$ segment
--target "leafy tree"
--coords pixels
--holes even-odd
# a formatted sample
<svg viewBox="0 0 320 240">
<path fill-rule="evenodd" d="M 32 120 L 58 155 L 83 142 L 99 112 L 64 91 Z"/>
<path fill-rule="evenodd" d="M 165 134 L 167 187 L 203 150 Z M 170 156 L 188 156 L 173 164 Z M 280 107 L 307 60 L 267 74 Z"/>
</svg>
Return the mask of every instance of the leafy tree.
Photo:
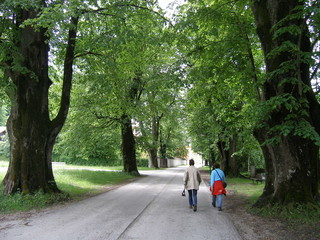
<svg viewBox="0 0 320 240">
<path fill-rule="evenodd" d="M 6 77 L 10 77 L 12 81 L 11 88 L 9 95 L 11 102 L 11 111 L 7 126 L 10 143 L 10 164 L 4 180 L 4 194 L 10 194 L 19 191 L 23 193 L 30 193 L 40 190 L 47 192 L 59 192 L 55 183 L 52 171 L 51 162 L 52 149 L 57 135 L 61 129 L 67 116 L 68 111 L 72 76 L 72 69 L 75 51 L 76 28 L 78 23 L 78 15 L 66 11 L 69 21 L 66 25 L 67 35 L 65 47 L 63 86 L 59 112 L 53 120 L 49 119 L 48 98 L 48 93 L 51 82 L 48 74 L 49 70 L 49 26 L 54 24 L 54 19 L 37 19 L 45 10 L 54 9 L 55 5 L 47 7 L 44 1 L 21 3 L 17 1 L 1 1 L 1 19 L 5 27 L 1 31 L 1 47 L 3 51 L 0 59 L 2 68 Z M 63 11 L 62 7 L 54 10 Z"/>
<path fill-rule="evenodd" d="M 154 74 L 150 75 L 148 83 L 145 86 L 145 90 L 142 95 L 141 102 L 139 106 L 139 112 L 136 118 L 139 123 L 138 128 L 140 132 L 140 137 L 138 138 L 138 142 L 143 149 L 148 152 L 150 161 L 149 166 L 158 168 L 158 152 L 161 144 L 162 150 L 161 159 L 165 159 L 167 154 L 163 147 L 168 147 L 168 142 L 177 137 L 177 135 L 171 135 L 170 133 L 174 129 L 166 128 L 166 121 L 177 122 L 173 119 L 178 119 L 181 113 L 179 104 L 181 103 L 181 98 L 177 93 L 181 86 L 181 82 L 179 74 L 174 74 L 174 70 L 176 62 L 175 61 L 173 50 L 169 45 L 167 50 L 162 45 L 161 56 L 158 57 L 159 61 L 157 67 L 157 61 L 152 67 Z M 177 123 L 170 127 L 179 127 Z"/>
<path fill-rule="evenodd" d="M 120 129 L 116 126 L 110 126 L 104 121 L 102 121 L 95 116 L 94 112 L 90 111 L 91 107 L 87 102 L 87 98 L 83 93 L 83 85 L 77 83 L 77 76 L 73 85 L 72 101 L 68 118 L 65 125 L 58 138 L 54 148 L 54 157 L 71 164 L 90 165 L 121 165 L 122 161 L 119 157 L 120 153 Z"/>
<path fill-rule="evenodd" d="M 79 74 L 79 94 L 75 95 L 76 101 L 74 111 L 82 112 L 84 108 L 89 109 L 85 115 L 93 122 L 100 126 L 105 126 L 105 131 L 110 131 L 110 127 L 117 129 L 121 132 L 121 151 L 123 159 L 124 171 L 128 172 L 137 173 L 136 158 L 136 141 L 134 137 L 132 124 L 138 121 L 138 115 L 143 116 L 141 109 L 144 105 L 144 100 L 141 99 L 144 94 L 150 93 L 155 90 L 151 82 L 155 82 L 159 80 L 163 81 L 158 72 L 163 64 L 163 54 L 167 47 L 162 38 L 163 17 L 153 11 L 154 3 L 144 2 L 138 6 L 132 3 L 128 4 L 133 7 L 124 13 L 124 11 L 115 13 L 111 11 L 98 13 L 88 11 L 87 18 L 97 23 L 94 25 L 88 23 L 79 29 L 80 35 L 83 36 L 83 47 L 88 54 L 84 55 L 84 61 L 78 66 L 82 74 Z M 74 119 L 70 125 L 77 124 L 78 120 Z M 90 35 L 85 34 L 90 31 Z"/>
<path fill-rule="evenodd" d="M 97 44 L 87 41 L 91 36 L 87 29 L 98 31 L 100 28 L 94 29 L 95 23 L 102 25 L 106 19 L 112 22 L 124 19 L 121 24 L 129 24 L 125 20 L 131 18 L 140 19 L 144 17 L 136 9 L 144 10 L 148 9 L 149 3 L 142 1 L 134 1 L 126 2 L 110 1 L 106 3 L 97 1 L 84 2 L 80 1 L 67 1 L 62 4 L 58 1 L 42 1 L 21 3 L 21 1 L 1 1 L 1 20 L 3 24 L 1 30 L 1 48 L 0 65 L 4 74 L 3 80 L 11 79 L 11 83 L 7 89 L 11 100 L 11 112 L 7 126 L 10 140 L 10 165 L 4 181 L 5 186 L 4 193 L 9 194 L 17 192 L 30 193 L 40 190 L 47 192 L 59 192 L 53 177 L 51 162 L 53 147 L 57 136 L 66 120 L 70 103 L 70 93 L 73 74 L 73 67 L 75 59 L 89 55 Z M 62 89 L 60 94 L 56 93 L 61 100 L 50 113 L 48 96 L 50 87 L 58 78 L 62 79 Z M 130 33 L 112 32 L 105 28 L 100 32 L 101 40 L 105 36 L 125 41 L 134 37 Z M 130 80 L 140 78 L 138 68 L 133 71 L 125 71 L 126 75 L 122 79 Z M 130 127 L 130 116 L 125 112 L 121 115 L 123 126 L 123 132 Z M 132 163 L 131 170 L 135 170 L 135 160 L 133 156 Z M 104 16 L 101 19 L 93 19 L 94 16 Z M 118 36 L 130 36 L 127 40 Z M 82 62 L 78 60 L 79 70 Z M 103 45 L 99 43 L 99 48 L 103 49 Z M 136 86 L 131 86 L 133 92 Z M 81 33 L 77 36 L 78 28 Z M 128 97 L 132 96 L 129 90 Z M 90 22 L 91 19 L 96 20 L 95 22 Z M 90 23 L 92 28 L 87 28 Z M 110 60 L 113 56 L 108 55 Z"/>
<path fill-rule="evenodd" d="M 179 30 L 184 33 L 185 39 L 180 40 L 185 48 L 181 50 L 187 57 L 187 64 L 190 68 L 187 75 L 190 82 L 189 98 L 189 128 L 193 137 L 193 145 L 211 162 L 217 160 L 219 154 L 222 161 L 222 166 L 227 174 L 238 177 L 240 161 L 236 158 L 244 151 L 236 147 L 241 136 L 251 137 L 256 118 L 252 109 L 257 102 L 257 97 L 260 93 L 259 88 L 259 68 L 262 64 L 260 51 L 256 49 L 258 40 L 254 32 L 253 17 L 246 3 L 222 1 L 217 2 L 207 1 L 191 1 L 182 8 L 182 19 L 179 23 Z"/>
<path fill-rule="evenodd" d="M 261 102 L 265 113 L 262 117 L 260 127 L 256 130 L 255 134 L 262 147 L 266 163 L 267 175 L 266 185 L 263 194 L 256 205 L 264 205 L 270 202 L 283 204 L 312 202 L 319 193 L 319 160 L 320 106 L 311 87 L 310 76 L 311 56 L 312 50 L 310 42 L 310 34 L 307 23 L 309 15 L 304 11 L 309 1 L 290 0 L 280 1 L 261 0 L 263 1 L 253 1 L 252 9 L 254 14 L 258 32 L 264 52 L 267 76 L 262 88 Z M 319 4 L 311 0 L 313 14 L 319 10 Z"/>
</svg>

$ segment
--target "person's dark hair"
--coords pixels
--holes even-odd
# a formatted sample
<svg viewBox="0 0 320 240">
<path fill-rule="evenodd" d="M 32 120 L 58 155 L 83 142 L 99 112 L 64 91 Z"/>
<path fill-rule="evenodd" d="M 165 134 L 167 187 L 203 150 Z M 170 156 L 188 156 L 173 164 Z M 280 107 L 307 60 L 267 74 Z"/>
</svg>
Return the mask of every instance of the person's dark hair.
<svg viewBox="0 0 320 240">
<path fill-rule="evenodd" d="M 213 164 L 214 169 L 215 168 L 216 170 L 216 168 L 220 168 L 220 164 L 216 162 Z"/>
<path fill-rule="evenodd" d="M 190 159 L 189 161 L 189 165 L 194 165 L 195 163 L 193 159 Z"/>
</svg>

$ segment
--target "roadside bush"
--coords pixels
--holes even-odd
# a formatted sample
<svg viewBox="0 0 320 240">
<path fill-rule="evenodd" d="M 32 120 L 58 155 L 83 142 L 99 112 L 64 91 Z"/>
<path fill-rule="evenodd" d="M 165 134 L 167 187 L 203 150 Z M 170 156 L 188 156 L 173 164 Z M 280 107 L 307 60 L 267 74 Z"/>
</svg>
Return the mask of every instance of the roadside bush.
<svg viewBox="0 0 320 240">
<path fill-rule="evenodd" d="M 117 166 L 122 165 L 122 160 L 118 158 L 111 159 L 99 158 L 84 158 L 78 157 L 76 156 L 72 157 L 61 155 L 59 155 L 55 154 L 53 158 L 55 162 L 65 162 L 66 164 L 75 165 L 95 166 Z"/>
<path fill-rule="evenodd" d="M 137 162 L 137 166 L 140 167 L 148 167 L 148 159 L 142 158 L 140 159 L 138 159 Z"/>
</svg>

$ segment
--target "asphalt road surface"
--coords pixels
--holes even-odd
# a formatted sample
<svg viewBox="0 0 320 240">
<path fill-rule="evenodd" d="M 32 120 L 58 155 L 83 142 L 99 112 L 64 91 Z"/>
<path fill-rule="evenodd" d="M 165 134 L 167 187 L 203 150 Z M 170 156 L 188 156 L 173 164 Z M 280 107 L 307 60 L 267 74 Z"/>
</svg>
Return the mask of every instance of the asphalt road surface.
<svg viewBox="0 0 320 240">
<path fill-rule="evenodd" d="M 188 206 L 187 197 L 181 196 L 183 186 L 182 181 L 185 166 L 157 171 L 142 171 L 141 173 L 147 176 L 119 188 L 91 198 L 64 206 L 33 214 L 28 217 L 0 222 L 0 240 L 96 240 L 100 239 L 109 240 L 132 240 L 176 240 L 181 239 L 186 240 L 193 239 L 202 240 L 206 239 L 215 240 L 237 240 L 241 238 L 233 224 L 224 213 L 211 206 L 211 197 L 207 186 L 202 181 L 198 195 L 198 211 L 194 212 Z"/>
</svg>

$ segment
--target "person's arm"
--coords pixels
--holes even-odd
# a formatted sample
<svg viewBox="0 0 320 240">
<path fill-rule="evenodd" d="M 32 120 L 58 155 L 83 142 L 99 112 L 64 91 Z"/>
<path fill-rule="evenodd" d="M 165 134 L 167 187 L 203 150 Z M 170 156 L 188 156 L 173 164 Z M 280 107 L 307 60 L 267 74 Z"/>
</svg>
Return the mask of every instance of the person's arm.
<svg viewBox="0 0 320 240">
<path fill-rule="evenodd" d="M 201 175 L 198 169 L 197 171 L 197 176 L 199 184 L 200 184 L 202 180 Z"/>
<path fill-rule="evenodd" d="M 188 171 L 185 171 L 183 179 L 184 185 L 186 187 L 188 179 Z"/>
<path fill-rule="evenodd" d="M 213 187 L 214 181 L 214 173 L 213 170 L 211 174 L 210 187 Z"/>
</svg>

